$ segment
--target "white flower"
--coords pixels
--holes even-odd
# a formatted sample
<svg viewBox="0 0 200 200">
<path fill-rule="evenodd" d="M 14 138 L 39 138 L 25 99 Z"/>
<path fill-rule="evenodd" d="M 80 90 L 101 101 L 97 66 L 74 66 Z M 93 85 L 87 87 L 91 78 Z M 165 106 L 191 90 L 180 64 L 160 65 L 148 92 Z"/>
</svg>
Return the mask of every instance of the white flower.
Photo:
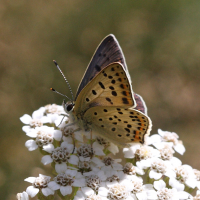
<svg viewBox="0 0 200 200">
<path fill-rule="evenodd" d="M 65 172 L 65 173 L 58 174 L 54 179 L 54 181 L 52 181 L 47 185 L 53 190 L 57 190 L 59 189 L 62 195 L 65 196 L 72 193 L 72 186 L 75 187 L 84 187 L 85 185 L 85 180 L 84 176 L 82 176 L 80 172 L 77 172 L 77 170 L 73 170 L 67 169 Z"/>
<path fill-rule="evenodd" d="M 96 139 L 96 141 L 92 144 L 96 146 L 97 146 L 101 149 L 104 150 L 102 149 L 107 149 L 112 153 L 115 155 L 115 154 L 119 152 L 119 150 L 117 146 L 117 145 L 114 144 L 101 137 L 97 136 Z"/>
<path fill-rule="evenodd" d="M 59 141 L 61 140 L 62 135 L 61 131 L 57 130 L 53 130 L 55 129 L 53 127 L 43 126 L 41 127 L 37 127 L 34 129 L 32 129 L 26 134 L 30 137 L 35 138 L 35 140 L 30 140 L 26 141 L 25 146 L 29 149 L 27 150 L 32 151 L 38 148 L 39 147 L 44 147 L 49 144 L 51 144 L 53 143 L 53 139 L 55 139 Z"/>
<path fill-rule="evenodd" d="M 160 135 L 153 135 L 149 138 L 151 138 L 151 142 L 148 144 L 150 144 L 154 145 L 157 149 L 161 149 L 162 148 L 168 143 L 168 145 L 173 146 L 174 150 L 180 154 L 183 155 L 185 151 L 185 147 L 183 146 L 182 141 L 178 140 L 179 136 L 176 133 L 167 131 L 163 131 L 160 129 L 158 129 L 158 134 Z"/>
<path fill-rule="evenodd" d="M 54 148 L 53 144 L 47 145 L 42 149 L 44 150 L 51 154 L 52 155 L 47 155 L 43 156 L 41 162 L 45 165 L 49 164 L 50 163 L 55 162 L 55 169 L 57 173 L 61 173 L 67 170 L 67 162 L 74 165 L 78 165 L 78 161 L 79 161 L 78 157 L 74 155 L 71 155 L 74 149 L 74 145 L 70 144 L 69 144 L 66 142 L 62 142 L 60 147 Z"/>
<path fill-rule="evenodd" d="M 134 189 L 132 191 L 132 197 L 135 199 L 142 200 L 153 199 L 157 199 L 157 194 L 155 190 L 154 189 L 152 184 L 149 184 L 143 185 L 143 181 L 139 177 L 135 177 L 132 181 L 134 185 Z"/>
<path fill-rule="evenodd" d="M 158 180 L 160 181 L 155 181 L 154 183 L 154 187 L 157 191 L 157 195 L 159 200 L 168 199 L 172 200 L 187 199 L 189 196 L 190 195 L 186 192 L 180 189 L 179 191 L 175 188 L 170 189 L 166 188 L 166 183 L 162 180 Z"/>
<path fill-rule="evenodd" d="M 135 158 L 135 154 L 136 150 L 141 148 L 141 144 L 135 143 L 134 145 L 134 143 L 128 148 L 123 148 L 124 157 L 127 158 L 131 158 L 129 159 L 134 158 Z"/>
<path fill-rule="evenodd" d="M 90 146 L 92 145 L 86 144 L 82 144 L 77 150 L 77 155 L 80 157 L 85 157 L 83 158 L 91 157 L 95 155 L 99 156 L 103 156 L 105 155 L 101 149 L 96 145 Z"/>
<path fill-rule="evenodd" d="M 86 187 L 82 187 L 81 190 L 77 191 L 76 196 L 75 194 L 74 200 L 86 200 L 84 199 L 91 200 L 109 200 L 105 197 L 103 197 L 97 194 L 95 194 L 94 190 L 90 189 L 92 188 Z"/>
<path fill-rule="evenodd" d="M 136 161 L 137 168 L 138 166 L 141 169 L 146 169 L 151 166 L 152 160 L 154 160 L 156 158 L 160 157 L 160 152 L 156 149 L 152 148 L 154 147 L 146 146 L 142 146 L 141 148 L 136 150 L 135 155 L 137 163 Z"/>
<path fill-rule="evenodd" d="M 99 187 L 98 191 L 98 195 L 105 198 L 112 199 L 118 199 L 119 196 L 121 200 L 122 199 L 133 199 L 131 195 L 131 191 L 132 191 L 134 186 L 130 180 L 124 179 L 124 180 L 117 182 L 115 181 L 101 187 Z"/>
<path fill-rule="evenodd" d="M 110 171 L 122 170 L 123 169 L 122 165 L 117 162 L 121 162 L 121 159 L 114 159 L 108 156 L 106 158 L 105 156 L 101 162 L 97 164 L 97 167 L 99 167 L 104 171 L 107 173 L 110 173 Z"/>
<path fill-rule="evenodd" d="M 149 177 L 156 180 L 161 178 L 164 175 L 170 177 L 175 177 L 176 175 L 174 171 L 173 171 L 169 165 L 162 160 L 157 158 L 151 160 L 151 168 L 149 173 Z"/>
<path fill-rule="evenodd" d="M 74 142 L 73 140 L 75 139 L 80 142 L 83 142 L 83 138 L 84 132 L 83 130 L 79 130 L 80 128 L 76 125 L 70 125 L 69 127 L 69 124 L 64 123 L 59 126 L 59 127 L 62 132 L 63 137 L 63 141 L 65 141 L 72 144 Z"/>
<path fill-rule="evenodd" d="M 177 187 L 184 187 L 182 186 L 181 185 L 185 184 L 190 187 L 194 189 L 196 187 L 197 183 L 195 175 L 193 170 L 191 166 L 187 165 L 181 165 L 183 166 L 175 167 L 175 169 L 176 177 L 174 178 L 171 177 L 169 181 L 169 183 L 171 186 L 176 188 Z"/>
<path fill-rule="evenodd" d="M 21 118 L 20 116 L 20 120 L 25 124 L 30 126 L 25 126 L 21 129 L 27 133 L 30 129 L 31 131 L 31 128 L 39 127 L 43 126 L 44 123 L 50 123 L 51 120 L 46 116 L 44 116 L 44 111 L 45 111 L 44 107 L 41 107 L 41 108 L 33 112 L 32 117 L 30 115 L 26 114 L 24 114 Z"/>
<path fill-rule="evenodd" d="M 50 119 L 51 122 L 49 123 L 54 123 L 57 127 L 63 120 L 68 121 L 68 119 L 67 115 L 64 110 L 63 106 L 61 106 L 54 104 L 51 105 L 51 104 L 47 105 L 45 107 L 45 112 L 46 116 Z"/>
<path fill-rule="evenodd" d="M 54 104 L 49 104 L 44 107 L 45 109 L 45 113 L 48 114 L 61 114 L 59 115 L 63 114 L 66 114 L 64 110 L 63 106 Z"/>
<path fill-rule="evenodd" d="M 105 155 L 101 149 L 98 145 L 93 144 L 93 147 L 90 146 L 92 145 L 86 144 L 82 144 L 77 150 L 77 154 L 79 158 L 79 166 L 80 166 L 82 170 L 92 168 L 97 165 L 101 165 L 102 164 L 101 160 L 97 157 L 94 155 L 101 156 Z"/>
<path fill-rule="evenodd" d="M 32 183 L 32 186 L 29 186 L 26 190 L 26 191 L 32 198 L 36 196 L 40 190 L 42 192 L 44 196 L 54 195 L 54 191 L 48 187 L 48 183 L 50 182 L 51 177 L 42 175 L 43 174 L 39 174 L 39 177 L 30 177 L 25 179 L 25 181 Z"/>
<path fill-rule="evenodd" d="M 93 166 L 92 171 L 86 172 L 82 175 L 86 176 L 90 176 L 94 175 L 98 176 L 101 181 L 105 181 L 107 177 L 108 176 L 106 176 L 104 171 L 99 169 L 99 168 L 94 167 Z"/>
<path fill-rule="evenodd" d="M 17 197 L 17 200 L 29 200 L 29 198 L 28 193 L 26 193 L 25 191 L 21 193 L 18 193 L 16 197 Z"/>
<path fill-rule="evenodd" d="M 132 164 L 133 163 L 127 162 L 129 163 L 126 163 L 123 169 L 123 172 L 128 175 L 134 175 L 139 174 L 140 175 L 144 175 L 144 170 L 137 167 Z"/>
</svg>

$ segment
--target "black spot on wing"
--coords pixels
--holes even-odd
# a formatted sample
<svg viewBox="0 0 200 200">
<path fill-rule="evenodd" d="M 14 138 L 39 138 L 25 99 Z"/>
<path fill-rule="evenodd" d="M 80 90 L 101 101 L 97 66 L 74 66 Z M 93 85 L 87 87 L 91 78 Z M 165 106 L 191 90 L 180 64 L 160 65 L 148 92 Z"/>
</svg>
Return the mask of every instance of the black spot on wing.
<svg viewBox="0 0 200 200">
<path fill-rule="evenodd" d="M 114 96 L 117 96 L 117 92 L 116 91 L 112 91 L 112 93 L 110 93 Z"/>
<path fill-rule="evenodd" d="M 114 79 L 110 82 L 113 84 L 115 84 L 116 81 Z"/>
<path fill-rule="evenodd" d="M 127 98 L 122 98 L 123 105 L 124 104 L 129 104 L 129 102 Z"/>
<path fill-rule="evenodd" d="M 109 89 L 114 90 L 114 87 L 113 86 L 109 86 Z"/>
<path fill-rule="evenodd" d="M 95 96 L 97 94 L 95 90 L 92 90 L 92 92 Z"/>
<path fill-rule="evenodd" d="M 102 82 L 99 82 L 100 87 L 103 89 L 105 89 L 105 87 Z"/>
<path fill-rule="evenodd" d="M 113 104 L 112 100 L 110 98 L 106 97 L 106 99 L 109 103 Z"/>
</svg>

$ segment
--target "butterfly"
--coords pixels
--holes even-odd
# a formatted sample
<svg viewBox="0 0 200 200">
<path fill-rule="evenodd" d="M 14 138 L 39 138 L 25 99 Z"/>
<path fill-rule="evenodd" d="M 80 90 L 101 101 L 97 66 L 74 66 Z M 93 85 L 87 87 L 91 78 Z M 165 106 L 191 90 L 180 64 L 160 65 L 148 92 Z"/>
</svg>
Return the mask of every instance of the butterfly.
<svg viewBox="0 0 200 200">
<path fill-rule="evenodd" d="M 117 40 L 113 34 L 106 36 L 97 48 L 87 68 L 78 88 L 74 101 L 64 102 L 63 106 L 66 112 L 69 116 L 70 122 L 68 126 L 76 124 L 81 130 L 90 131 L 95 134 L 102 137 L 115 144 L 123 147 L 128 146 L 135 142 L 138 142 L 142 144 L 145 142 L 145 137 L 150 133 L 152 125 L 151 120 L 147 115 L 147 108 L 141 96 L 133 92 L 132 88 L 131 79 L 122 50 Z"/>
</svg>

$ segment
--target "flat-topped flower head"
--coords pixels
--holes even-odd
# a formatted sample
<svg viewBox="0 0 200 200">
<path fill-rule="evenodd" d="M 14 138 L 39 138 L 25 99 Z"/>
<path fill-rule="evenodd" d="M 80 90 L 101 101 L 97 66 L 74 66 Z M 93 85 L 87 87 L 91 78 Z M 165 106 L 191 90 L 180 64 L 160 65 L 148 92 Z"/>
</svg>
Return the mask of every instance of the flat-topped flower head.
<svg viewBox="0 0 200 200">
<path fill-rule="evenodd" d="M 33 184 L 31 185 L 33 186 L 29 186 L 26 191 L 32 198 L 37 195 L 39 191 L 41 191 L 45 197 L 46 196 L 52 195 L 54 194 L 54 190 L 52 190 L 52 189 L 48 187 L 48 185 L 50 181 L 51 177 L 42 175 L 41 173 L 39 176 L 40 177 L 30 177 L 24 180 Z"/>
<path fill-rule="evenodd" d="M 57 175 L 54 179 L 54 181 L 52 181 L 47 185 L 53 190 L 57 190 L 59 189 L 62 195 L 65 196 L 72 193 L 72 187 L 81 187 L 85 186 L 85 179 L 81 174 L 81 173 L 76 170 L 72 170 L 68 169 L 64 172 L 66 173 L 61 173 Z"/>
</svg>

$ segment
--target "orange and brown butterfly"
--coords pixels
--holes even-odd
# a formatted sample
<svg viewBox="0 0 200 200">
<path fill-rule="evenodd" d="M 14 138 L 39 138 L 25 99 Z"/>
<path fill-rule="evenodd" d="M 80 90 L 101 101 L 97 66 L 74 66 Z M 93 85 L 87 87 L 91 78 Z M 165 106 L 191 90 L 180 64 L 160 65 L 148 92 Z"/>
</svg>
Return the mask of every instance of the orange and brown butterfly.
<svg viewBox="0 0 200 200">
<path fill-rule="evenodd" d="M 76 94 L 75 99 L 73 102 L 64 103 L 64 109 L 69 115 L 70 123 L 66 126 L 70 126 L 76 124 L 79 128 L 93 133 L 106 139 L 115 144 L 123 147 L 131 145 L 133 143 L 138 142 L 143 144 L 145 141 L 145 137 L 149 135 L 152 127 L 151 119 L 147 115 L 147 109 L 142 97 L 134 93 L 131 84 L 131 79 L 125 60 L 123 53 L 115 36 L 111 34 L 106 37 L 103 40 L 97 48 L 81 81 Z"/>
</svg>

